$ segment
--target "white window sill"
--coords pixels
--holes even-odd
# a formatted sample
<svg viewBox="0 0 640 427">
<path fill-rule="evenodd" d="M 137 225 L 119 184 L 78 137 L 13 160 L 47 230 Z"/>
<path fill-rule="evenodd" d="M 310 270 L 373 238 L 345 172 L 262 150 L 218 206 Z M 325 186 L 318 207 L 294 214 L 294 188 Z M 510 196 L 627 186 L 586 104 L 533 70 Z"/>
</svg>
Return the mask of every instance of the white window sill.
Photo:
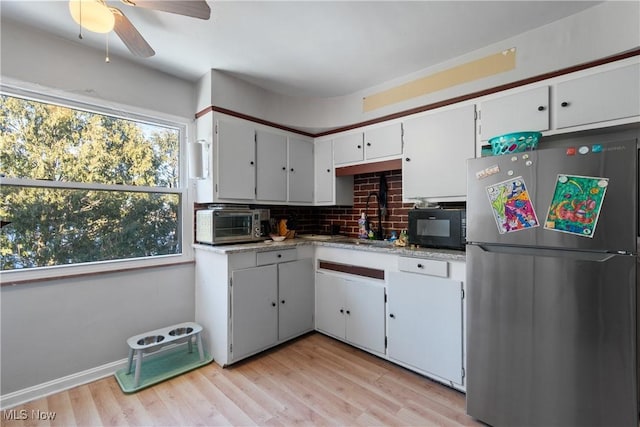
<svg viewBox="0 0 640 427">
<path fill-rule="evenodd" d="M 119 272 L 131 270 L 135 270 L 193 263 L 194 259 L 184 254 L 166 255 L 147 258 L 139 258 L 124 260 L 120 260 L 106 261 L 91 263 L 34 268 L 0 272 L 0 283 L 2 287 L 11 286 L 27 283 L 49 281 L 86 276 Z"/>
</svg>

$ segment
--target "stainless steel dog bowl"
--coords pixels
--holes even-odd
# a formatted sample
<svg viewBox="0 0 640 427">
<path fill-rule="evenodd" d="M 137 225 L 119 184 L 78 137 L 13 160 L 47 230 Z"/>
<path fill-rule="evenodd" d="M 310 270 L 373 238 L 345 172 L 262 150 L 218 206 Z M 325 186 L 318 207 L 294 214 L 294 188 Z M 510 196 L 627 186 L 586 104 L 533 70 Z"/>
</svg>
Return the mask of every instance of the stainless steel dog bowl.
<svg viewBox="0 0 640 427">
<path fill-rule="evenodd" d="M 166 338 L 162 335 L 151 335 L 153 336 L 149 336 L 139 339 L 137 342 L 138 345 L 146 345 L 155 344 L 163 341 Z"/>
<path fill-rule="evenodd" d="M 169 333 L 170 336 L 178 336 L 188 334 L 194 331 L 192 327 L 182 327 L 171 330 Z"/>
</svg>

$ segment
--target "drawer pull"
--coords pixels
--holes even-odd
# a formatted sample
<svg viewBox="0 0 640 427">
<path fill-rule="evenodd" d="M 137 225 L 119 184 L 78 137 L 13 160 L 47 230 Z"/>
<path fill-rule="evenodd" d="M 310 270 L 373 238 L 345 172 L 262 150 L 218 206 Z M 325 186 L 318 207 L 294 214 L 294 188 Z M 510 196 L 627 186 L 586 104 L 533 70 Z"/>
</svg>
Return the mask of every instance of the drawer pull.
<svg viewBox="0 0 640 427">
<path fill-rule="evenodd" d="M 392 312 L 389 316 L 390 318 L 395 319 L 395 316 Z"/>
<path fill-rule="evenodd" d="M 285 300 L 283 300 L 282 299 L 281 304 L 285 304 Z"/>
<path fill-rule="evenodd" d="M 281 258 L 282 256 L 282 254 L 278 254 L 277 257 L 277 258 Z"/>
<path fill-rule="evenodd" d="M 342 309 L 338 310 L 341 312 L 339 313 L 344 313 L 344 310 Z"/>
<path fill-rule="evenodd" d="M 347 315 L 350 315 L 350 311 L 348 309 L 346 312 Z"/>
<path fill-rule="evenodd" d="M 417 268 L 423 269 L 424 268 L 423 264 L 419 264 L 421 263 L 417 264 Z"/>
<path fill-rule="evenodd" d="M 276 303 L 274 302 L 272 302 L 272 306 L 275 307 L 276 307 Z"/>
</svg>

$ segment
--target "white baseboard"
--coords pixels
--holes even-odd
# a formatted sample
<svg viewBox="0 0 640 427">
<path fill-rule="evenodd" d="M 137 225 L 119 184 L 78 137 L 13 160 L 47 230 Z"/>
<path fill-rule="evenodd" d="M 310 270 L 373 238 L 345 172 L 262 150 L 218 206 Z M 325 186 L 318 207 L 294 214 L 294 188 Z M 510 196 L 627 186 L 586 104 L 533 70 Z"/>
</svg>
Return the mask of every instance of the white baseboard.
<svg viewBox="0 0 640 427">
<path fill-rule="evenodd" d="M 127 367 L 128 360 L 127 358 L 76 373 L 50 381 L 3 395 L 0 396 L 0 411 L 59 392 L 98 380 L 115 374 L 117 370 Z M 154 352 L 150 353 L 145 353 L 144 359 L 156 357 L 181 344 L 169 344 Z"/>
<path fill-rule="evenodd" d="M 93 368 L 40 384 L 0 396 L 0 410 L 6 409 L 65 390 L 94 381 L 101 379 L 113 374 L 119 369 L 127 366 L 127 359 L 123 359 L 118 361 L 109 363 L 98 367 Z"/>
</svg>

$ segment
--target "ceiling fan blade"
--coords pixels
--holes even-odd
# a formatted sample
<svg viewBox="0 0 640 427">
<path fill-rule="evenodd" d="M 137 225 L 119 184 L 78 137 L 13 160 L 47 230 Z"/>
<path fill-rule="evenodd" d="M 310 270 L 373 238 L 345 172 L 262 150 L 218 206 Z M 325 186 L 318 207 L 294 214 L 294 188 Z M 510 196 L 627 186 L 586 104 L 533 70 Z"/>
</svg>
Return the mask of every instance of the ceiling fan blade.
<svg viewBox="0 0 640 427">
<path fill-rule="evenodd" d="M 123 3 L 135 6 L 187 16 L 207 20 L 210 18 L 211 10 L 206 1 L 204 0 L 150 0 L 121 0 Z"/>
<path fill-rule="evenodd" d="M 124 14 L 117 8 L 109 7 L 115 18 L 115 23 L 114 30 L 133 55 L 145 58 L 147 58 L 155 55 L 155 52 Z"/>
</svg>

